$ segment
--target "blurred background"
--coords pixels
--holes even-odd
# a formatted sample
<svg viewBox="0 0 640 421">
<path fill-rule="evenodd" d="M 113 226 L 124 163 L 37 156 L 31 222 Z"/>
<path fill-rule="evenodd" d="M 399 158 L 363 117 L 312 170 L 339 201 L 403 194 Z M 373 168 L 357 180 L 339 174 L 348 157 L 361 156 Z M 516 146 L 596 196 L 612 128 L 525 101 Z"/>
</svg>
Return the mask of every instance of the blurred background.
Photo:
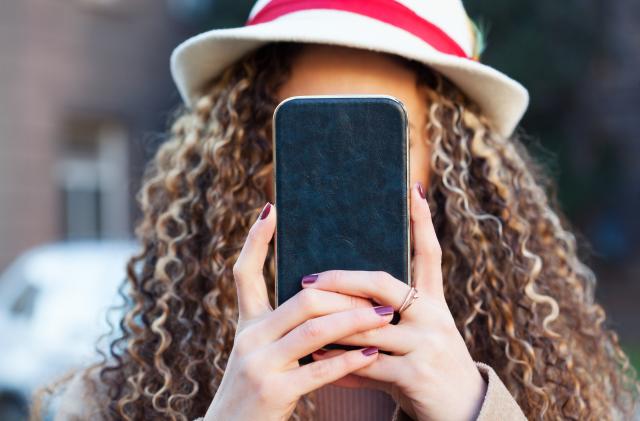
<svg viewBox="0 0 640 421">
<path fill-rule="evenodd" d="M 144 166 L 162 140 L 172 113 L 181 101 L 169 74 L 169 53 L 182 40 L 205 29 L 242 25 L 253 2 L 242 0 L 0 0 L 0 420 L 22 419 L 27 396 L 35 385 L 93 356 L 93 341 L 104 329 L 104 309 L 115 301 L 115 290 L 123 277 L 126 258 L 137 249 L 131 235 L 138 215 L 134 198 Z M 530 88 L 532 104 L 522 123 L 528 144 L 557 182 L 560 202 L 578 234 L 585 260 L 598 274 L 597 296 L 608 312 L 609 324 L 618 331 L 623 345 L 638 366 L 640 359 L 640 165 L 640 3 L 636 0 L 591 0 L 541 1 L 478 0 L 465 2 L 470 16 L 486 30 L 488 43 L 481 60 L 502 70 Z"/>
</svg>

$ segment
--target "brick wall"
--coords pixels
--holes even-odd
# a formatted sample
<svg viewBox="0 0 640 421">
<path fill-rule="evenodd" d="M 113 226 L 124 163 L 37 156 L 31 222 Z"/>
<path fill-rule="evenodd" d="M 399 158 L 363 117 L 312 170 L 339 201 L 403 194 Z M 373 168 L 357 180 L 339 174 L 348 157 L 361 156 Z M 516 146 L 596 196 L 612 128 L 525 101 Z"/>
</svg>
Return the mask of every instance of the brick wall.
<svg viewBox="0 0 640 421">
<path fill-rule="evenodd" d="M 60 239 L 61 206 L 55 183 L 56 160 L 65 122 L 70 118 L 81 116 L 115 119 L 125 125 L 130 139 L 130 193 L 134 195 L 151 137 L 164 130 L 169 111 L 180 102 L 169 75 L 169 57 L 171 49 L 195 29 L 182 26 L 168 15 L 164 2 L 153 0 L 133 0 L 114 2 L 118 7 L 112 9 L 87 6 L 92 0 L 22 0 L 0 2 L 0 271 L 23 250 L 41 243 Z"/>
</svg>

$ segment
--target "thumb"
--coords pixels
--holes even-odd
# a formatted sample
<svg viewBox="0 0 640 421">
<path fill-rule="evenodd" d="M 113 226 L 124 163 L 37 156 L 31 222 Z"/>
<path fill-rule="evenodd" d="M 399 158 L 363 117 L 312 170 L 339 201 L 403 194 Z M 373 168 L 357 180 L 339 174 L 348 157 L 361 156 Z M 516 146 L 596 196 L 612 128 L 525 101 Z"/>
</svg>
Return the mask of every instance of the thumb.
<svg viewBox="0 0 640 421">
<path fill-rule="evenodd" d="M 414 272 L 415 278 L 414 285 L 419 291 L 423 291 L 432 297 L 444 300 L 443 281 L 441 267 L 441 249 L 436 234 L 428 202 L 426 200 L 424 188 L 420 182 L 416 182 L 413 187 L 411 193 L 411 210 L 412 230 L 414 242 Z"/>
<path fill-rule="evenodd" d="M 266 284 L 263 273 L 263 269 L 268 250 L 269 244 L 274 234 L 276 222 L 275 207 L 268 201 L 250 229 L 244 244 L 236 262 L 232 268 L 237 290 L 239 314 L 239 321 L 246 321 L 257 317 L 272 310 L 268 296 Z"/>
</svg>

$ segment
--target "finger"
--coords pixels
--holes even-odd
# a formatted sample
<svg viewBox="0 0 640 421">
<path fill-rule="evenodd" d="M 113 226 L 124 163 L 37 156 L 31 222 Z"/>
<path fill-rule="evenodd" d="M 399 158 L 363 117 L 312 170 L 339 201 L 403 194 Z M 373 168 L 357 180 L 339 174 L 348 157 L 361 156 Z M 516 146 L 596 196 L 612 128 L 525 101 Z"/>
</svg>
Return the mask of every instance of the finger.
<svg viewBox="0 0 640 421">
<path fill-rule="evenodd" d="M 310 278 L 304 277 L 302 283 L 303 288 L 314 288 L 333 291 L 345 294 L 375 299 L 377 303 L 385 305 L 391 305 L 396 311 L 401 305 L 410 289 L 407 284 L 395 278 L 387 272 L 381 271 L 334 270 L 330 270 L 313 274 L 317 276 L 313 282 L 309 282 L 305 280 Z M 414 303 L 401 315 L 411 314 L 408 310 L 417 305 Z"/>
<path fill-rule="evenodd" d="M 360 376 L 352 373 L 351 373 L 331 383 L 336 386 L 348 388 L 366 388 L 380 390 L 389 393 L 390 385 L 389 383 L 379 381 Z M 326 351 L 321 349 L 311 354 L 314 360 L 322 360 L 334 357 L 337 355 L 343 354 L 347 350 L 330 350 Z"/>
<path fill-rule="evenodd" d="M 408 373 L 406 369 L 406 361 L 401 360 L 408 357 L 400 356 L 396 356 L 379 353 L 377 360 L 376 358 L 375 364 L 364 366 L 352 372 L 352 374 L 369 379 L 374 381 L 392 384 L 401 385 L 404 379 L 412 379 L 411 373 Z"/>
<path fill-rule="evenodd" d="M 411 201 L 410 211 L 412 223 L 412 232 L 414 244 L 414 285 L 418 291 L 438 299 L 444 299 L 443 284 L 441 268 L 441 249 L 434 228 L 428 202 L 421 196 L 420 189 L 424 190 L 420 182 L 416 182 L 413 187 L 411 193 Z"/>
<path fill-rule="evenodd" d="M 293 384 L 299 385 L 301 394 L 305 394 L 331 383 L 345 376 L 354 371 L 362 368 L 374 362 L 378 355 L 377 350 L 369 350 L 373 352 L 366 356 L 364 352 L 370 349 L 364 348 L 363 349 L 351 350 L 345 352 L 332 358 L 325 359 L 320 361 L 315 361 L 297 368 L 292 369 L 288 372 L 290 377 L 289 381 Z"/>
<path fill-rule="evenodd" d="M 334 342 L 335 344 L 362 346 L 375 346 L 381 350 L 391 352 L 395 355 L 403 355 L 417 348 L 417 338 L 415 338 L 415 329 L 408 328 L 406 324 L 401 324 L 395 325 L 391 324 L 387 324 L 380 327 L 357 333 L 340 339 Z"/>
<path fill-rule="evenodd" d="M 338 312 L 307 320 L 293 329 L 283 337 L 268 346 L 272 348 L 270 353 L 279 365 L 288 366 L 293 360 L 297 360 L 308 355 L 312 352 L 343 337 L 365 330 L 381 326 L 390 322 L 393 314 L 392 308 L 385 306 L 362 308 Z"/>
<path fill-rule="evenodd" d="M 257 323 L 257 331 L 262 333 L 267 341 L 271 342 L 282 337 L 297 326 L 309 319 L 357 308 L 370 308 L 374 306 L 369 299 L 342 294 L 335 292 L 316 289 L 303 289 L 280 305 L 264 318 Z"/>
<path fill-rule="evenodd" d="M 268 296 L 266 283 L 263 274 L 264 263 L 268 252 L 269 244 L 274 234 L 276 222 L 276 213 L 275 206 L 267 202 L 256 220 L 251 227 L 237 260 L 233 267 L 233 271 L 238 297 L 239 320 L 250 320 L 272 310 Z"/>
</svg>

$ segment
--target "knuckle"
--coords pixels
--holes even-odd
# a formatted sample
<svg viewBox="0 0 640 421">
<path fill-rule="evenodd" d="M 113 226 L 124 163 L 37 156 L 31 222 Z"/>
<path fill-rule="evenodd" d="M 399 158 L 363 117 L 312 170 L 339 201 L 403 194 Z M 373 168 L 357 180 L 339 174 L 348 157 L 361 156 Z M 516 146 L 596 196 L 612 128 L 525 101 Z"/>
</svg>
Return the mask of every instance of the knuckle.
<svg viewBox="0 0 640 421">
<path fill-rule="evenodd" d="M 349 308 L 357 308 L 361 307 L 361 305 L 362 299 L 358 297 L 351 295 L 347 295 L 348 303 Z"/>
<path fill-rule="evenodd" d="M 297 299 L 300 310 L 308 314 L 315 314 L 319 301 L 318 290 L 311 288 L 303 288 L 297 295 Z"/>
<path fill-rule="evenodd" d="M 373 310 L 369 309 L 359 309 L 351 311 L 351 316 L 350 318 L 353 326 L 357 328 L 366 327 L 371 326 L 373 322 L 378 319 L 373 317 Z"/>
<path fill-rule="evenodd" d="M 244 356 L 248 355 L 255 345 L 249 328 L 246 328 L 237 334 L 234 342 L 234 346 L 236 353 L 240 356 Z"/>
<path fill-rule="evenodd" d="M 258 358 L 246 356 L 242 358 L 241 357 L 238 372 L 243 380 L 250 388 L 254 390 L 259 390 L 262 386 L 263 381 L 264 383 L 263 369 Z"/>
<path fill-rule="evenodd" d="M 311 369 L 311 374 L 316 378 L 326 378 L 331 377 L 333 373 L 339 371 L 344 364 L 344 359 L 339 357 L 335 357 L 326 360 L 322 360 L 312 364 Z"/>
<path fill-rule="evenodd" d="M 300 327 L 300 334 L 304 340 L 311 340 L 316 339 L 322 336 L 324 332 L 324 329 L 321 323 L 314 319 L 309 319 L 303 323 Z"/>
<path fill-rule="evenodd" d="M 433 355 L 441 355 L 447 352 L 446 340 L 442 334 L 438 334 L 432 333 L 434 334 L 429 334 L 426 338 L 428 348 Z"/>
<path fill-rule="evenodd" d="M 238 258 L 234 264 L 232 268 L 232 274 L 233 272 L 234 279 L 239 279 L 243 276 L 244 272 L 244 266 L 241 261 L 242 260 Z"/>
<path fill-rule="evenodd" d="M 274 391 L 277 390 L 282 390 L 273 386 L 270 382 L 262 381 L 258 382 L 260 383 L 254 386 L 254 390 L 255 396 L 258 402 L 262 403 L 266 403 L 273 402 L 275 398 Z"/>
<path fill-rule="evenodd" d="M 443 311 L 439 311 L 436 315 L 434 319 L 436 330 L 446 335 L 458 335 L 459 333 L 455 321 L 450 313 Z"/>
<path fill-rule="evenodd" d="M 332 285 L 336 284 L 339 280 L 341 275 L 342 270 L 328 270 L 324 276 L 328 284 L 332 284 Z"/>
<path fill-rule="evenodd" d="M 361 337 L 364 341 L 368 343 L 373 341 L 380 336 L 381 332 L 384 327 L 375 327 L 364 331 L 360 333 Z"/>
<path fill-rule="evenodd" d="M 394 279 L 388 272 L 382 271 L 376 271 L 373 278 L 374 288 L 379 291 L 386 291 L 388 288 L 391 280 Z"/>
<path fill-rule="evenodd" d="M 416 381 L 423 382 L 431 382 L 433 376 L 432 372 L 432 368 L 427 364 L 412 364 L 411 371 L 414 373 Z"/>
</svg>

